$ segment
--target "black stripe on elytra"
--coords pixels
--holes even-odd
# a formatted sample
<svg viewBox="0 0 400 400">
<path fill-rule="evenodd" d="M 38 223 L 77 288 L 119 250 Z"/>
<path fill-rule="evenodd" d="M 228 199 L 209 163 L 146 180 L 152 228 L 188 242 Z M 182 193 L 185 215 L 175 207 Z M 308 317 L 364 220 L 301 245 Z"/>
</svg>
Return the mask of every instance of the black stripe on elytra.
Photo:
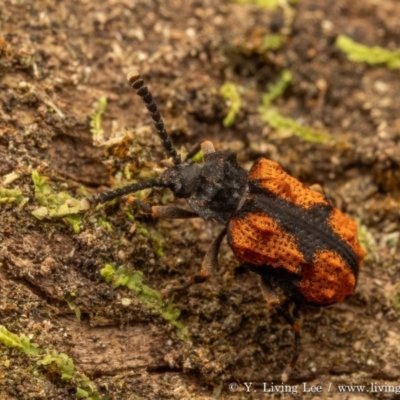
<svg viewBox="0 0 400 400">
<path fill-rule="evenodd" d="M 332 206 L 328 204 L 318 204 L 309 209 L 305 209 L 277 196 L 269 190 L 259 186 L 256 180 L 248 180 L 248 191 L 244 195 L 246 199 L 243 205 L 235 213 L 234 218 L 244 219 L 248 214 L 263 212 L 275 220 L 284 230 L 295 238 L 299 250 L 304 256 L 307 263 L 312 264 L 313 256 L 316 251 L 326 249 L 337 253 L 348 264 L 356 278 L 358 274 L 358 265 L 359 259 L 357 255 L 347 243 L 343 241 L 338 234 L 334 232 L 328 222 L 332 210 Z"/>
</svg>

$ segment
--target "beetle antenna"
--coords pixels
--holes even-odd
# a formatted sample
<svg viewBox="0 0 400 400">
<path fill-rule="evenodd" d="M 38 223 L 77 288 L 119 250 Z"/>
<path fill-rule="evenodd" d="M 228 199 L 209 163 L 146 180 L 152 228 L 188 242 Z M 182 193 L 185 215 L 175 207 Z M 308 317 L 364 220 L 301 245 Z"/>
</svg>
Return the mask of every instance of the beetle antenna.
<svg viewBox="0 0 400 400">
<path fill-rule="evenodd" d="M 181 157 L 173 146 L 171 139 L 166 131 L 164 124 L 157 106 L 154 101 L 152 95 L 148 89 L 144 84 L 143 80 L 140 76 L 139 72 L 135 70 L 131 70 L 126 77 L 131 84 L 132 88 L 136 90 L 136 94 L 139 95 L 145 104 L 152 117 L 154 125 L 165 149 L 168 155 L 172 157 L 175 165 L 180 164 L 181 162 Z"/>
<path fill-rule="evenodd" d="M 127 194 L 136 192 L 147 188 L 160 187 L 168 187 L 171 185 L 159 179 L 150 180 L 144 181 L 130 185 L 117 189 L 103 193 L 101 193 L 91 197 L 89 200 L 89 204 L 95 205 L 109 201 L 119 197 L 121 197 Z"/>
</svg>

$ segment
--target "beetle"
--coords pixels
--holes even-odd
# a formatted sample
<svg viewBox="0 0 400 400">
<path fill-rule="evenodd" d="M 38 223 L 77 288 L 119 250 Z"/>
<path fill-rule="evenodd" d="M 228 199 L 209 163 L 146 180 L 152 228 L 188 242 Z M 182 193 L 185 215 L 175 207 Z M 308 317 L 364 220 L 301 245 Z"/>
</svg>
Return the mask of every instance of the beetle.
<svg viewBox="0 0 400 400">
<path fill-rule="evenodd" d="M 186 199 L 191 211 L 171 205 L 146 207 L 153 217 L 176 218 L 192 218 L 199 217 L 205 220 L 216 220 L 224 226 L 207 251 L 202 263 L 200 274 L 193 278 L 192 282 L 204 282 L 218 266 L 218 254 L 222 240 L 226 236 L 234 255 L 244 268 L 258 275 L 262 293 L 269 306 L 275 309 L 292 327 L 295 341 L 294 352 L 290 365 L 293 369 L 299 355 L 300 347 L 300 327 L 278 295 L 275 289 L 280 288 L 289 299 L 317 306 L 326 306 L 343 301 L 354 292 L 359 269 L 365 254 L 358 241 L 356 223 L 334 206 L 324 194 L 309 188 L 287 173 L 276 162 L 259 157 L 248 172 L 238 164 L 235 153 L 216 150 L 211 142 L 204 141 L 192 151 L 183 162 L 173 145 L 171 139 L 167 133 L 157 105 L 139 73 L 135 70 L 128 73 L 127 78 L 132 87 L 141 98 L 150 113 L 166 153 L 173 161 L 173 165 L 165 169 L 158 179 L 147 180 L 118 189 L 93 196 L 90 200 L 91 204 L 102 203 L 147 188 L 170 188 L 176 197 Z M 203 155 L 203 164 L 194 163 L 191 158 L 201 148 Z"/>
</svg>

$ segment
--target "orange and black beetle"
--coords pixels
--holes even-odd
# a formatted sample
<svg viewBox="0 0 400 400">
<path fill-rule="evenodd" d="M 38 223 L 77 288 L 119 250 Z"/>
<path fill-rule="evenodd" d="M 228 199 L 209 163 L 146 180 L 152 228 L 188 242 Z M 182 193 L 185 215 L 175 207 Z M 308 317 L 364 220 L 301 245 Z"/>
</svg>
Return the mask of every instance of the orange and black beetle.
<svg viewBox="0 0 400 400">
<path fill-rule="evenodd" d="M 359 268 L 365 254 L 358 241 L 356 223 L 334 207 L 324 195 L 307 187 L 283 171 L 277 163 L 263 158 L 258 159 L 248 173 L 238 164 L 234 153 L 215 151 L 211 142 L 205 141 L 200 146 L 204 156 L 202 166 L 191 161 L 194 150 L 183 163 L 173 146 L 151 94 L 136 70 L 128 73 L 128 79 L 151 113 L 156 128 L 167 154 L 173 158 L 174 165 L 166 169 L 158 179 L 145 181 L 93 197 L 90 203 L 102 203 L 126 194 L 153 187 L 169 187 L 177 197 L 186 199 L 192 210 L 187 210 L 172 206 L 151 206 L 151 214 L 156 217 L 175 218 L 194 218 L 213 219 L 226 226 L 214 240 L 204 258 L 200 275 L 194 278 L 196 282 L 204 281 L 218 265 L 217 257 L 221 242 L 225 234 L 236 257 L 245 268 L 259 275 L 263 294 L 269 305 L 275 308 L 292 327 L 295 333 L 295 350 L 291 365 L 295 364 L 299 351 L 299 326 L 286 308 L 282 306 L 274 289 L 281 288 L 289 298 L 317 306 L 325 306 L 342 301 L 354 292 Z"/>
</svg>

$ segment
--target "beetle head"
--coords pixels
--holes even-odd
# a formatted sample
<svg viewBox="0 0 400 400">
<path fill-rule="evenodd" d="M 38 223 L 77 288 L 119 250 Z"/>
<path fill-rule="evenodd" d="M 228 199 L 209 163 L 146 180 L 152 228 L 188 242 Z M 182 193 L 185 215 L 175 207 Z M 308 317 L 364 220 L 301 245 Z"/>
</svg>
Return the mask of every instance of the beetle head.
<svg viewBox="0 0 400 400">
<path fill-rule="evenodd" d="M 170 187 L 176 197 L 183 198 L 189 198 L 196 188 L 198 184 L 200 174 L 202 169 L 201 165 L 195 163 L 190 159 L 189 159 L 183 163 L 170 167 L 163 172 L 160 177 L 161 181 L 165 182 L 166 186 Z"/>
</svg>

